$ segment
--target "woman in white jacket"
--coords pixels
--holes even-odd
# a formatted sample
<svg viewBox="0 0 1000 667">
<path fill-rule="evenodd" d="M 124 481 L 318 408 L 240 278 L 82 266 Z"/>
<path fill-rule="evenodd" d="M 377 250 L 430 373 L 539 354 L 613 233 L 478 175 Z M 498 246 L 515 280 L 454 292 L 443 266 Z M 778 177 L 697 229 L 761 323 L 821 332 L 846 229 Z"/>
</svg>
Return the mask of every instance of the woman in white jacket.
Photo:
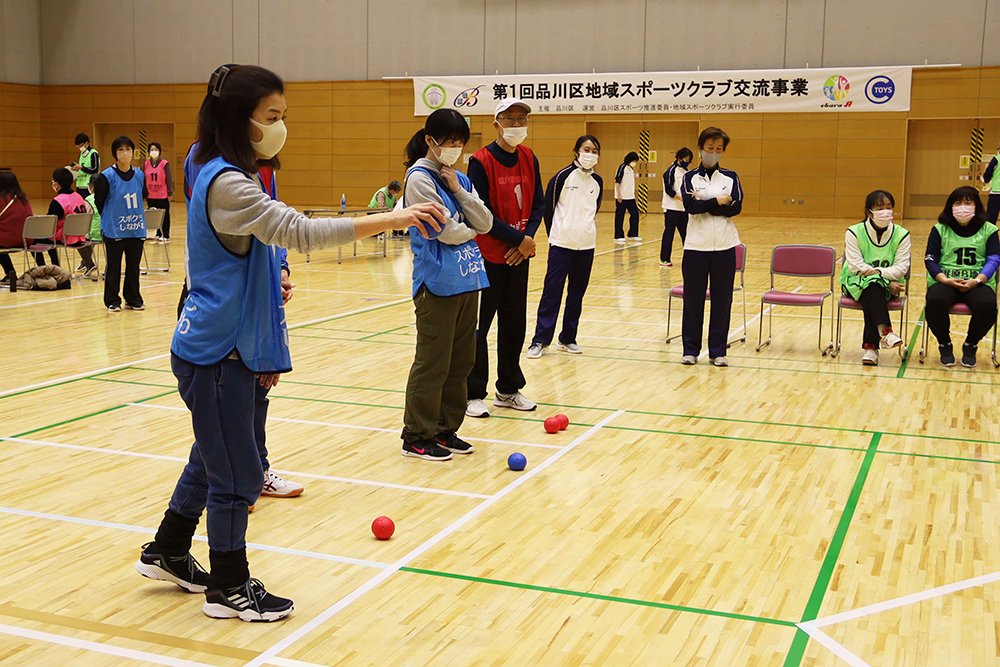
<svg viewBox="0 0 1000 667">
<path fill-rule="evenodd" d="M 711 287 L 711 306 L 708 341 L 710 361 L 716 366 L 723 367 L 729 365 L 726 356 L 736 265 L 736 247 L 741 241 L 732 219 L 742 211 L 743 192 L 736 172 L 721 168 L 718 163 L 730 142 L 729 136 L 720 128 L 710 127 L 703 130 L 698 139 L 701 161 L 700 167 L 685 174 L 681 192 L 685 211 L 689 216 L 683 259 L 684 301 L 682 324 L 683 364 L 694 365 L 701 351 L 706 290 Z"/>
<path fill-rule="evenodd" d="M 660 266 L 672 267 L 671 253 L 675 230 L 679 233 L 683 245 L 686 236 L 688 216 L 684 209 L 683 200 L 681 193 L 683 178 L 693 157 L 692 151 L 686 146 L 676 152 L 673 164 L 664 172 L 663 187 L 662 209 L 664 213 L 664 230 L 661 243 L 660 258 Z"/>
</svg>

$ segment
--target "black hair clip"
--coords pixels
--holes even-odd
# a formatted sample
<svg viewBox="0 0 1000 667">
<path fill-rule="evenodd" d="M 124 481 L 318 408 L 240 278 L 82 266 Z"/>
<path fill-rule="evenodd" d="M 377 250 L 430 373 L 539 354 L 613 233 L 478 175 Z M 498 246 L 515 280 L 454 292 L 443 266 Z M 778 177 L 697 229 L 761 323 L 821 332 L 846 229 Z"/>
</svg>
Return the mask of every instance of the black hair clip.
<svg viewBox="0 0 1000 667">
<path fill-rule="evenodd" d="M 217 69 L 212 76 L 209 83 L 209 92 L 216 97 L 221 97 L 221 91 L 225 81 L 231 71 L 229 66 L 224 65 Z"/>
</svg>

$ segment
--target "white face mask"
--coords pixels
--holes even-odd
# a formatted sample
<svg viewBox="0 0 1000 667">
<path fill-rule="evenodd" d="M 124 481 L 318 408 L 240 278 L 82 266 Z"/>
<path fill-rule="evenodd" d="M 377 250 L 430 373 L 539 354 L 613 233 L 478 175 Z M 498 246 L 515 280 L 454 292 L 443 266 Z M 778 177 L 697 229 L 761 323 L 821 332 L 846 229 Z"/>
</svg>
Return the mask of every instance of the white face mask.
<svg viewBox="0 0 1000 667">
<path fill-rule="evenodd" d="M 580 153 L 578 157 L 578 161 L 581 167 L 585 169 L 592 169 L 598 162 L 599 158 L 599 154 L 593 153 Z"/>
<path fill-rule="evenodd" d="M 447 166 L 452 166 L 461 156 L 464 148 L 463 146 L 451 147 L 441 147 L 435 139 L 432 136 L 431 139 L 438 148 L 439 152 L 437 156 L 438 160 L 443 164 Z"/>
<path fill-rule="evenodd" d="M 250 122 L 261 131 L 263 136 L 259 142 L 251 140 L 251 143 L 256 152 L 265 159 L 269 159 L 275 156 L 284 146 L 287 136 L 287 129 L 282 119 L 270 125 L 261 124 L 251 117 Z"/>
<path fill-rule="evenodd" d="M 872 211 L 872 222 L 878 227 L 884 229 L 893 221 L 894 213 L 892 209 L 883 209 L 883 210 Z"/>
<path fill-rule="evenodd" d="M 160 155 L 159 151 L 155 150 L 149 151 L 149 155 L 152 160 L 154 160 L 158 159 Z"/>
<path fill-rule="evenodd" d="M 704 151 L 701 151 L 700 154 L 702 162 L 706 168 L 712 169 L 717 166 L 721 156 L 721 154 L 717 153 L 708 153 Z"/>
<path fill-rule="evenodd" d="M 514 146 L 518 146 L 526 139 L 528 131 L 528 127 L 501 127 L 504 141 L 509 145 Z"/>
<path fill-rule="evenodd" d="M 79 147 L 79 150 L 81 154 L 85 153 L 88 149 L 86 145 Z"/>
<path fill-rule="evenodd" d="M 955 219 L 961 224 L 966 224 L 972 220 L 975 215 L 976 208 L 974 204 L 955 204 L 953 207 L 952 212 Z"/>
</svg>

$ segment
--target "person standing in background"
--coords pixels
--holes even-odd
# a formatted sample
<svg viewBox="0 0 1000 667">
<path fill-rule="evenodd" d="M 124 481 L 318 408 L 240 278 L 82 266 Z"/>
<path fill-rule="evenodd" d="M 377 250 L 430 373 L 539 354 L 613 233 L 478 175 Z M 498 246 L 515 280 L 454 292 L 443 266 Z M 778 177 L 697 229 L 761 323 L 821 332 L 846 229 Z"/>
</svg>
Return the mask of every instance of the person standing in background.
<svg viewBox="0 0 1000 667">
<path fill-rule="evenodd" d="M 147 204 L 149 208 L 163 209 L 165 211 L 161 228 L 156 232 L 156 238 L 166 242 L 170 240 L 170 199 L 173 195 L 174 186 L 170 166 L 167 160 L 161 159 L 162 147 L 158 142 L 150 142 L 148 146 L 149 156 L 145 163 L 143 171 L 146 176 L 146 185 L 148 192 Z"/>
<path fill-rule="evenodd" d="M 79 132 L 75 139 L 75 144 L 80 153 L 80 162 L 72 164 L 71 169 L 74 173 L 76 178 L 76 190 L 84 199 L 90 194 L 89 187 L 92 180 L 97 178 L 100 171 L 100 158 L 98 153 L 91 145 L 88 135 Z"/>
<path fill-rule="evenodd" d="M 626 154 L 622 164 L 618 167 L 615 177 L 615 195 L 616 203 L 614 241 L 617 245 L 626 243 L 624 228 L 624 218 L 627 210 L 630 217 L 629 221 L 628 240 L 638 242 L 642 240 L 638 235 L 639 214 L 635 198 L 635 168 L 639 155 L 633 151 Z"/>
<path fill-rule="evenodd" d="M 987 221 L 995 225 L 1000 217 L 1000 168 L 998 168 L 998 160 L 1000 160 L 1000 146 L 998 146 L 996 155 L 994 155 L 987 167 L 983 175 L 983 180 L 988 186 L 989 195 L 986 208 L 987 212 Z"/>
<path fill-rule="evenodd" d="M 674 162 L 663 175 L 663 189 L 662 207 L 664 214 L 664 230 L 661 242 L 660 259 L 660 266 L 669 267 L 673 266 L 671 258 L 675 229 L 679 234 L 683 245 L 686 236 L 688 216 L 684 208 L 681 192 L 681 186 L 688 167 L 693 156 L 692 151 L 688 148 L 684 147 L 677 151 Z"/>
<path fill-rule="evenodd" d="M 494 318 L 498 321 L 497 346 L 497 376 L 494 406 L 524 411 L 536 410 L 536 405 L 519 391 L 527 384 L 519 362 L 526 335 L 529 258 L 535 254 L 534 235 L 542 221 L 544 210 L 544 188 L 537 159 L 531 150 L 521 144 L 527 138 L 530 107 L 520 99 L 508 98 L 499 102 L 496 108 L 494 126 L 498 137 L 496 141 L 480 149 L 469 160 L 468 176 L 475 190 L 493 214 L 493 223 L 489 234 L 479 234 L 477 241 L 485 263 L 489 284 L 480 297 L 475 367 L 469 376 L 467 413 L 469 417 L 484 418 L 490 414 L 486 405 L 489 365 L 487 337 Z"/>
</svg>

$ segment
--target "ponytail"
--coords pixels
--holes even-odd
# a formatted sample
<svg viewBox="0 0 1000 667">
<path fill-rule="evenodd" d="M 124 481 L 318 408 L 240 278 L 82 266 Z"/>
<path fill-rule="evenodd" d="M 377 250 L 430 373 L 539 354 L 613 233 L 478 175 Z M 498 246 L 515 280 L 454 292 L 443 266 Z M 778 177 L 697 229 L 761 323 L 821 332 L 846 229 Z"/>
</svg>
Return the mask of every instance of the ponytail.
<svg viewBox="0 0 1000 667">
<path fill-rule="evenodd" d="M 413 136 L 407 144 L 404 150 L 405 157 L 404 164 L 406 168 L 412 167 L 415 162 L 421 158 L 426 156 L 428 148 L 426 142 L 427 132 L 425 128 L 421 128 Z"/>
</svg>

